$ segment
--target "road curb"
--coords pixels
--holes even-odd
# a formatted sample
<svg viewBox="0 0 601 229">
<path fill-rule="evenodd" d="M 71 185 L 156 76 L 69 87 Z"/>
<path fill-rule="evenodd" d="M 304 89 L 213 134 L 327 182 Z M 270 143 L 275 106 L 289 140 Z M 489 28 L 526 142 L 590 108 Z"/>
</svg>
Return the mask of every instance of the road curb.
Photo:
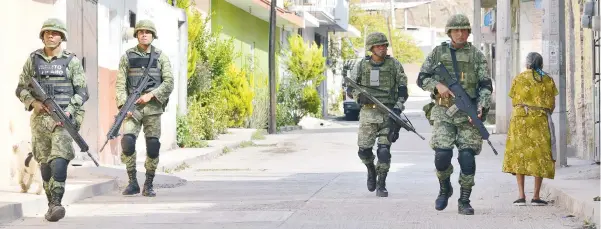
<svg viewBox="0 0 601 229">
<path fill-rule="evenodd" d="M 212 160 L 217 158 L 221 156 L 226 153 L 226 148 L 230 150 L 234 150 L 238 148 L 245 142 L 251 141 L 251 137 L 249 137 L 248 140 L 243 140 L 230 143 L 226 143 L 222 145 L 213 147 L 215 148 L 208 153 L 196 156 L 191 157 L 180 161 L 174 162 L 160 166 L 160 169 L 165 170 L 174 170 L 180 166 L 185 162 L 187 164 L 193 164 Z"/>
<path fill-rule="evenodd" d="M 591 201 L 587 202 L 580 199 L 571 194 L 564 191 L 560 188 L 556 187 L 551 184 L 545 183 L 541 184 L 541 190 L 550 194 L 549 198 L 555 201 L 555 205 L 563 208 L 575 216 L 583 220 L 588 220 L 593 222 L 597 225 L 600 225 L 599 202 L 592 201 L 592 196 Z M 597 209 L 595 209 L 595 205 L 597 205 Z"/>
<path fill-rule="evenodd" d="M 22 207 L 20 203 L 16 203 L 4 202 L 0 204 L 0 223 L 3 223 L 13 221 L 18 219 L 22 217 L 23 213 Z"/>
<path fill-rule="evenodd" d="M 302 126 L 295 125 L 297 126 L 284 126 L 277 128 L 279 129 L 278 132 L 280 133 L 284 132 L 288 132 L 292 131 L 301 130 L 303 129 Z"/>
<path fill-rule="evenodd" d="M 5 203 L 4 207 L 0 202 L 0 222 L 3 223 L 14 221 L 24 217 L 25 216 L 39 216 L 44 214 L 48 209 L 47 200 L 45 194 L 43 193 L 34 199 L 25 200 L 21 202 L 13 202 Z M 68 205 L 75 202 L 92 197 L 106 194 L 118 190 L 118 182 L 114 179 L 103 179 L 101 181 L 91 184 L 71 189 L 69 187 L 69 180 L 67 180 L 67 189 L 63 197 L 62 204 L 68 209 Z"/>
</svg>

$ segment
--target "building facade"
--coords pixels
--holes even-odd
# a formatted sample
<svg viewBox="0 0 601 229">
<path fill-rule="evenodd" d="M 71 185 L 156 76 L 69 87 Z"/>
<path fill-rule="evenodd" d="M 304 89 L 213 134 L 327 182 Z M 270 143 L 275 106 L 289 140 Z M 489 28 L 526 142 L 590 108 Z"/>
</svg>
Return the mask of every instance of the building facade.
<svg viewBox="0 0 601 229">
<path fill-rule="evenodd" d="M 176 109 L 180 97 L 185 98 L 185 83 L 187 68 L 186 62 L 187 38 L 186 18 L 183 11 L 172 6 L 161 0 L 129 1 L 105 0 L 96 1 L 92 0 L 9 0 L 9 7 L 0 8 L 4 31 L 15 36 L 2 36 L 2 42 L 7 45 L 2 55 L 0 65 L 5 72 L 5 82 L 1 87 L 4 98 L 4 109 L 11 112 L 1 112 L 0 133 L 4 140 L 0 141 L 0 147 L 6 152 L 12 152 L 12 145 L 19 141 L 31 139 L 30 127 L 30 112 L 26 111 L 22 104 L 15 96 L 14 92 L 25 61 L 31 52 L 44 46 L 38 35 L 43 22 L 50 17 L 62 19 L 66 22 L 68 31 L 68 41 L 63 43 L 63 47 L 76 53 L 83 63 L 90 96 L 84 107 L 86 114 L 80 133 L 89 146 L 89 150 L 101 164 L 115 165 L 119 164 L 120 138 L 116 138 L 109 143 L 103 152 L 98 152 L 117 113 L 114 90 L 119 59 L 126 49 L 135 46 L 137 42 L 133 37 L 133 27 L 139 19 L 151 19 L 156 23 L 160 39 L 152 42 L 170 57 L 176 85 L 162 121 L 163 128 L 161 142 L 163 151 L 171 149 L 176 146 Z M 10 166 L 11 153 L 0 154 L 0 186 L 11 184 Z M 87 160 L 85 153 L 79 152 L 79 147 L 75 144 L 76 160 Z M 138 153 L 145 153 L 145 143 L 142 139 L 137 144 Z M 6 23 L 27 14 L 27 20 L 22 20 L 18 23 Z M 178 89 L 180 83 L 184 83 L 183 92 Z"/>
</svg>

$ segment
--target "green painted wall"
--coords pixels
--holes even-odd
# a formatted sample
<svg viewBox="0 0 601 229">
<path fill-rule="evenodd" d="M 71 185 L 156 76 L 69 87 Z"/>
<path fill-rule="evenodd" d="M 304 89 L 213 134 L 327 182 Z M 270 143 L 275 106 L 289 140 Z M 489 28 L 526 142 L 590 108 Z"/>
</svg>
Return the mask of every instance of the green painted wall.
<svg viewBox="0 0 601 229">
<path fill-rule="evenodd" d="M 258 63 L 254 71 L 256 77 L 267 77 L 269 72 L 268 70 L 269 30 L 269 22 L 261 19 L 235 6 L 224 0 L 211 0 L 211 10 L 214 14 L 211 23 L 211 28 L 222 28 L 222 37 L 227 38 L 234 37 L 235 52 L 242 52 L 241 56 L 235 60 L 236 66 L 240 67 L 249 63 L 248 57 L 251 52 L 251 46 L 254 42 L 255 49 L 254 51 L 255 59 Z M 279 28 L 276 27 L 276 45 L 279 49 L 279 40 L 280 35 Z M 278 72 L 277 59 L 278 59 L 276 54 L 276 73 Z"/>
</svg>

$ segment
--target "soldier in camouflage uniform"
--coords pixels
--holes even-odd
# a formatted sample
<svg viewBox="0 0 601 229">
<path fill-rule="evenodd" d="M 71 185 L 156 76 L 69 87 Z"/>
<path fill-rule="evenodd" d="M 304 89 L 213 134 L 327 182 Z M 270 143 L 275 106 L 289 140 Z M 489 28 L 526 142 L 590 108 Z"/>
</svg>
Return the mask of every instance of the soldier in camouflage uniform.
<svg viewBox="0 0 601 229">
<path fill-rule="evenodd" d="M 126 195 L 133 195 L 141 192 L 136 175 L 136 141 L 143 125 L 145 137 L 147 158 L 145 162 L 146 178 L 142 192 L 144 196 L 152 197 L 157 196 L 153 189 L 153 181 L 159 161 L 159 157 L 161 129 L 161 116 L 168 103 L 169 97 L 173 90 L 174 82 L 170 62 L 166 54 L 151 44 L 153 40 L 158 38 L 154 23 L 149 20 L 140 20 L 134 28 L 134 37 L 138 39 L 138 45 L 127 50 L 120 60 L 116 86 L 116 97 L 118 109 L 123 106 L 129 94 L 134 91 L 142 79 L 144 70 L 149 65 L 150 55 L 154 55 L 154 60 L 149 67 L 147 77 L 151 77 L 151 82 L 144 90 L 141 96 L 136 102 L 137 106 L 134 112 L 129 112 L 123 123 L 123 136 L 121 140 L 122 151 L 121 158 L 122 162 L 126 164 L 126 168 L 129 179 L 129 184 L 121 194 Z"/>
<path fill-rule="evenodd" d="M 48 108 L 38 98 L 31 86 L 32 76 L 36 79 L 45 90 L 47 94 L 53 96 L 56 103 L 62 108 L 78 129 L 83 121 L 85 112 L 83 108 L 84 104 L 89 98 L 83 67 L 76 55 L 60 46 L 62 42 L 67 41 L 67 31 L 65 23 L 58 19 L 48 19 L 43 24 L 39 36 L 46 47 L 32 52 L 26 61 L 23 68 L 16 91 L 16 95 L 25 106 L 26 111 L 34 110 L 31 116 L 32 146 L 34 158 L 40 165 L 41 174 L 43 181 L 43 185 L 48 201 L 48 210 L 45 216 L 46 220 L 55 222 L 65 217 L 65 209 L 61 204 L 62 198 L 65 191 L 65 184 L 67 176 L 67 168 L 70 161 L 74 159 L 74 149 L 72 145 L 73 139 L 61 123 L 56 123 L 48 112 Z"/>
<path fill-rule="evenodd" d="M 458 79 L 464 89 L 478 107 L 479 117 L 485 117 L 486 113 L 489 108 L 492 89 L 492 83 L 487 73 L 487 65 L 486 58 L 480 50 L 467 41 L 471 31 L 469 19 L 463 14 L 454 15 L 447 21 L 446 28 L 447 35 L 452 39 L 451 43 L 444 42 L 433 50 L 422 65 L 417 82 L 418 86 L 434 95 L 435 105 L 426 113 L 431 112 L 430 118 L 433 122 L 433 134 L 429 144 L 435 152 L 435 165 L 440 185 L 440 191 L 435 203 L 435 209 L 442 210 L 446 208 L 449 199 L 453 192 L 450 180 L 453 169 L 451 162 L 454 146 L 458 147 L 458 159 L 461 169 L 459 180 L 461 192 L 458 202 L 458 214 L 473 215 L 474 211 L 470 204 L 470 197 L 474 184 L 474 176 L 476 168 L 475 156 L 480 153 L 482 146 L 482 139 L 477 128 L 474 126 L 466 113 L 458 110 L 454 103 L 454 96 L 447 86 L 443 84 L 440 76 L 432 74 L 434 67 L 441 61 L 451 74 Z"/>
<path fill-rule="evenodd" d="M 385 34 L 378 32 L 368 34 L 366 48 L 372 52 L 372 56 L 367 56 L 356 61 L 351 70 L 349 78 L 353 79 L 359 85 L 363 86 L 365 90 L 396 113 L 400 115 L 404 108 L 404 102 L 408 99 L 407 81 L 407 77 L 400 62 L 386 54 L 389 44 Z M 388 193 L 385 186 L 386 177 L 390 167 L 391 155 L 390 150 L 391 142 L 395 142 L 398 138 L 398 133 L 394 133 L 393 139 L 388 139 L 388 135 L 394 122 L 389 116 L 388 113 L 378 110 L 373 102 L 361 95 L 359 95 L 359 91 L 348 88 L 350 94 L 361 105 L 360 116 L 360 124 L 358 134 L 358 144 L 359 148 L 358 155 L 367 168 L 368 173 L 367 180 L 367 188 L 371 192 L 377 189 L 376 195 L 380 197 L 387 197 Z M 377 166 L 374 165 L 374 155 L 372 150 L 377 137 L 378 145 L 377 153 L 378 161 Z"/>
</svg>

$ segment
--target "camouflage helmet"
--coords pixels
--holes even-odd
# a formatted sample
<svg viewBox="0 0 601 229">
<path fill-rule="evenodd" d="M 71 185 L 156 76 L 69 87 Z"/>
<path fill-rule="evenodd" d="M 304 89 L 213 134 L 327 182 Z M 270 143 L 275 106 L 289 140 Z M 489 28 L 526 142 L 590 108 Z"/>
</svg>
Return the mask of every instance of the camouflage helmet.
<svg viewBox="0 0 601 229">
<path fill-rule="evenodd" d="M 136 25 L 134 29 L 134 35 L 133 33 L 134 38 L 137 38 L 137 32 L 140 30 L 148 30 L 152 32 L 153 36 L 154 39 L 158 39 L 156 28 L 154 23 L 150 20 L 140 20 Z"/>
<path fill-rule="evenodd" d="M 468 17 L 463 14 L 455 14 L 450 17 L 447 22 L 445 28 L 446 33 L 449 34 L 451 29 L 467 29 L 471 31 L 471 26 Z"/>
<path fill-rule="evenodd" d="M 43 35 L 45 31 L 55 31 L 60 32 L 62 36 L 61 36 L 63 41 L 67 41 L 67 30 L 66 25 L 62 20 L 55 18 L 51 18 L 44 21 L 39 34 L 40 39 L 43 39 Z"/>
<path fill-rule="evenodd" d="M 385 34 L 380 32 L 375 32 L 368 35 L 366 41 L 366 48 L 369 50 L 371 50 L 373 46 L 386 44 L 387 46 L 389 43 Z"/>
</svg>

